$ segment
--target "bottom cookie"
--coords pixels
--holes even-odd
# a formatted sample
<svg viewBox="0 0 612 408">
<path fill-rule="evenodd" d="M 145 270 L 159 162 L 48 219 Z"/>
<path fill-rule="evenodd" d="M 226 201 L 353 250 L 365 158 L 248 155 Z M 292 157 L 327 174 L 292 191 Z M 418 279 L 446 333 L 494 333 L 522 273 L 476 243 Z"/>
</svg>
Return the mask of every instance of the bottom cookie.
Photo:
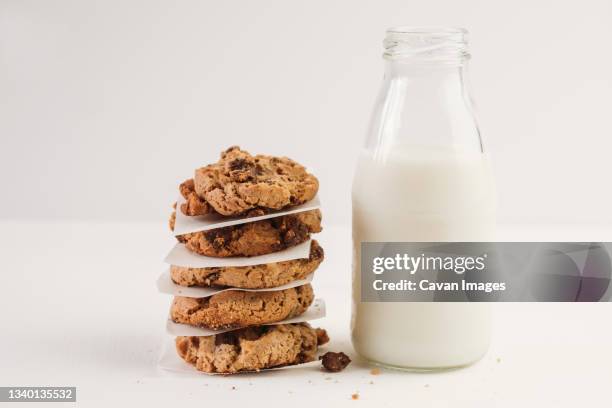
<svg viewBox="0 0 612 408">
<path fill-rule="evenodd" d="M 258 371 L 264 369 L 309 362 L 315 360 L 318 347 L 329 340 L 324 329 L 314 329 L 307 323 L 297 323 L 250 327 L 205 337 L 189 336 L 176 337 L 176 346 L 177 352 L 182 359 L 202 372 L 229 374 L 244 371 Z"/>
</svg>

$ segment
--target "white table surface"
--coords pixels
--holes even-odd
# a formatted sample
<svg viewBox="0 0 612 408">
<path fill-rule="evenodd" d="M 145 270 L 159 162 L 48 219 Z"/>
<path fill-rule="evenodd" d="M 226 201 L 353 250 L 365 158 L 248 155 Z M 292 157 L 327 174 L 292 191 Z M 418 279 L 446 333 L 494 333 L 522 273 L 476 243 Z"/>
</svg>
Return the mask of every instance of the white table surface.
<svg viewBox="0 0 612 408">
<path fill-rule="evenodd" d="M 155 281 L 163 266 L 161 260 L 174 241 L 163 224 L 119 224 L 2 222 L 0 244 L 3 266 L 0 278 L 0 386 L 78 386 L 78 405 L 91 406 L 126 405 L 136 403 L 152 406 L 236 406 L 248 404 L 252 406 L 375 406 L 547 407 L 609 406 L 612 395 L 612 309 L 611 303 L 589 304 L 496 304 L 492 347 L 486 357 L 475 365 L 462 370 L 427 374 L 406 373 L 386 370 L 376 377 L 370 374 L 370 367 L 356 359 L 344 372 L 334 374 L 324 373 L 315 367 L 226 377 L 201 375 L 188 377 L 169 376 L 157 369 L 157 359 L 166 335 L 163 329 L 171 297 L 156 292 Z M 354 357 L 349 338 L 350 300 L 350 229 L 328 226 L 318 238 L 325 248 L 326 259 L 314 278 L 315 293 L 327 301 L 328 316 L 316 323 L 329 331 L 331 342 L 326 349 L 346 352 Z M 553 228 L 514 227 L 504 229 L 503 240 L 578 240 L 611 241 L 612 227 L 580 228 L 582 235 L 570 232 L 577 227 L 558 226 Z M 352 393 L 359 393 L 359 400 L 351 400 Z"/>
</svg>

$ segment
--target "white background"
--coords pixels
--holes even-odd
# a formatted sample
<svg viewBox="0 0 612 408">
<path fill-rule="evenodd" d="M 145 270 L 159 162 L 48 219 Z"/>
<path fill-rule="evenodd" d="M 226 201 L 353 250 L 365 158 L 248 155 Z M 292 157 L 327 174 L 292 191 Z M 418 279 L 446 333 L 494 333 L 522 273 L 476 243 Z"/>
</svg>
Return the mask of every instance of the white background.
<svg viewBox="0 0 612 408">
<path fill-rule="evenodd" d="M 611 113 L 612 73 L 612 2 L 607 0 L 557 1 L 464 1 L 414 0 L 348 1 L 52 1 L 0 0 L 0 182 L 5 199 L 0 201 L 0 218 L 161 220 L 166 217 L 178 183 L 189 176 L 194 168 L 215 159 L 221 150 L 235 143 L 255 153 L 285 154 L 307 165 L 320 176 L 327 223 L 348 224 L 350 212 L 349 190 L 354 160 L 362 141 L 382 74 L 381 44 L 386 27 L 394 25 L 450 25 L 467 27 L 471 32 L 471 76 L 481 127 L 492 155 L 499 193 L 499 212 L 501 221 L 600 222 L 612 220 L 612 201 L 607 174 L 611 172 L 612 128 Z"/>
<path fill-rule="evenodd" d="M 159 353 L 165 341 L 172 340 L 164 331 L 171 296 L 156 293 L 155 280 L 163 268 L 160 258 L 174 242 L 165 225 L 148 223 L 1 222 L 2 271 L 0 275 L 0 385 L 71 385 L 77 387 L 78 406 L 217 407 L 337 408 L 341 407 L 544 408 L 609 407 L 612 372 L 612 326 L 610 322 L 612 303 L 495 303 L 491 347 L 483 359 L 466 369 L 437 373 L 405 373 L 384 369 L 379 377 L 370 374 L 371 366 L 359 360 L 352 351 L 349 334 L 351 241 L 349 228 L 326 225 L 324 231 L 316 236 L 325 250 L 325 260 L 315 274 L 313 285 L 317 296 L 326 298 L 328 316 L 312 324 L 327 329 L 331 340 L 323 351 L 344 351 L 354 360 L 347 369 L 337 374 L 324 373 L 318 366 L 266 373 L 224 377 L 199 374 L 178 378 L 156 370 Z M 535 228 L 523 225 L 499 230 L 502 240 L 582 240 L 611 241 L 610 228 L 591 228 L 561 227 Z M 360 393 L 359 401 L 350 400 L 353 393 Z"/>
<path fill-rule="evenodd" d="M 606 404 L 612 372 L 610 304 L 497 304 L 491 350 L 483 360 L 465 370 L 426 375 L 386 371 L 376 377 L 352 353 L 349 336 L 350 296 L 350 177 L 382 75 L 381 43 L 386 27 L 394 25 L 462 25 L 472 32 L 471 78 L 481 126 L 493 159 L 498 188 L 503 240 L 612 240 L 612 196 L 609 186 L 611 140 L 612 1 L 388 1 L 52 1 L 0 0 L 0 219 L 0 252 L 3 268 L 0 277 L 0 385 L 77 385 L 80 405 L 215 406 L 257 405 L 290 407 L 377 405 L 381 406 L 562 407 Z M 233 143 L 256 153 L 287 155 L 309 166 L 320 179 L 325 231 L 318 237 L 326 251 L 326 259 L 313 280 L 317 296 L 327 298 L 328 316 L 320 322 L 333 339 L 327 349 L 348 352 L 356 360 L 347 370 L 332 377 L 315 369 L 273 374 L 189 379 L 160 377 L 155 361 L 166 337 L 164 326 L 170 298 L 155 292 L 155 280 L 164 267 L 161 260 L 174 241 L 165 225 L 178 183 Z M 555 224 L 545 228 L 515 223 Z M 357 391 L 360 401 L 349 399 Z"/>
</svg>

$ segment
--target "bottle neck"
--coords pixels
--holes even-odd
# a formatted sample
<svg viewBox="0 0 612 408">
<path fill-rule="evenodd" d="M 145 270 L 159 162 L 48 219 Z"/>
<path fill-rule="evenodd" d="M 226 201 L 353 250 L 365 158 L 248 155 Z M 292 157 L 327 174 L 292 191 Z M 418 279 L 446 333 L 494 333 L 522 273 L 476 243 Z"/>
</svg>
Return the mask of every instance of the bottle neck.
<svg viewBox="0 0 612 408">
<path fill-rule="evenodd" d="M 378 154 L 408 146 L 410 151 L 417 147 L 427 149 L 441 149 L 481 153 L 483 149 L 479 131 L 472 111 L 471 100 L 467 84 L 467 62 L 469 58 L 465 36 L 465 30 L 453 29 L 435 31 L 422 29 L 390 29 L 384 43 L 385 74 L 383 84 L 375 110 L 366 146 Z"/>
<path fill-rule="evenodd" d="M 466 88 L 467 66 L 470 56 L 467 44 L 467 31 L 459 28 L 417 28 L 397 27 L 388 30 L 384 41 L 385 79 L 394 82 L 394 84 L 408 92 L 407 98 L 413 96 L 417 98 L 441 99 L 454 100 L 457 104 L 462 100 L 469 99 Z"/>
<path fill-rule="evenodd" d="M 384 79 L 389 90 L 401 91 L 405 103 L 412 101 L 417 104 L 427 105 L 432 104 L 443 106 L 449 104 L 457 105 L 470 103 L 469 90 L 467 86 L 467 64 L 464 62 L 460 64 L 425 64 L 391 60 L 386 60 Z"/>
<path fill-rule="evenodd" d="M 431 81 L 435 79 L 446 81 L 457 81 L 461 82 L 467 73 L 467 63 L 464 61 L 460 63 L 452 64 L 423 63 L 411 61 L 385 60 L 385 68 L 384 70 L 385 78 L 403 78 L 408 79 L 412 82 L 417 81 Z"/>
</svg>

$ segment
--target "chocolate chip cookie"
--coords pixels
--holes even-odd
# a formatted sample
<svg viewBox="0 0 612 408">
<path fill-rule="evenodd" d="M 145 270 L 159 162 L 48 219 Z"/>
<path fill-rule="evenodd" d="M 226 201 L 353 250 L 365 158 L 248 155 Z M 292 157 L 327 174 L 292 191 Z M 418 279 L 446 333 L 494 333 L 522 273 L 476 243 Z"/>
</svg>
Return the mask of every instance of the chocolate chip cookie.
<svg viewBox="0 0 612 408">
<path fill-rule="evenodd" d="M 317 178 L 306 171 L 305 167 L 288 158 L 262 155 L 253 156 L 234 145 L 223 152 L 218 162 L 196 170 L 192 185 L 197 200 L 190 190 L 191 184 L 182 186 L 181 191 L 188 203 L 180 209 L 187 215 L 202 215 L 210 212 L 209 206 L 218 213 L 226 216 L 242 214 L 253 209 L 278 210 L 303 204 L 315 197 L 319 187 Z"/>
<path fill-rule="evenodd" d="M 276 291 L 251 292 L 236 290 L 221 292 L 209 297 L 201 298 L 175 297 L 171 309 L 171 317 L 174 322 L 215 329 L 250 326 L 277 322 L 289 318 L 301 315 L 313 302 L 314 294 L 310 283 L 299 287 Z"/>
<path fill-rule="evenodd" d="M 195 232 L 177 236 L 178 241 L 184 243 L 187 249 L 202 255 L 214 257 L 255 256 L 276 252 L 299 244 L 308 240 L 311 233 L 321 232 L 321 213 L 318 209 L 303 212 L 242 224 L 204 231 Z M 170 220 L 170 228 L 174 229 L 174 213 Z"/>
<path fill-rule="evenodd" d="M 171 278 L 174 283 L 183 286 L 210 287 L 232 287 L 250 289 L 274 288 L 304 278 L 315 271 L 324 258 L 324 252 L 316 240 L 312 240 L 309 258 L 241 267 L 220 267 L 198 268 L 183 267 L 174 265 L 170 267 Z"/>
<path fill-rule="evenodd" d="M 315 360 L 318 347 L 326 342 L 327 336 L 324 329 L 314 329 L 306 323 L 250 327 L 207 337 L 177 337 L 175 341 L 177 352 L 182 359 L 199 370 L 204 372 L 229 374 L 244 371 L 257 371 L 268 368 L 299 364 Z"/>
</svg>

